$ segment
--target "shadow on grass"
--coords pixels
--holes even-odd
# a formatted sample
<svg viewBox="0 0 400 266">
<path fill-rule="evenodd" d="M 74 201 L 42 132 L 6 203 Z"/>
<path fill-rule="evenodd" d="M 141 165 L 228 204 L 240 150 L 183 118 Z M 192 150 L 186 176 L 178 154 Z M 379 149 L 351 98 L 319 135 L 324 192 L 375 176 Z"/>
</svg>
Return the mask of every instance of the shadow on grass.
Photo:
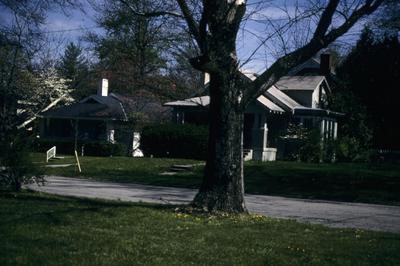
<svg viewBox="0 0 400 266">
<path fill-rule="evenodd" d="M 202 175 L 197 172 L 182 173 L 178 173 L 174 175 L 161 175 L 162 170 L 160 173 L 149 173 L 149 171 L 127 170 L 117 170 L 112 169 L 108 170 L 102 170 L 101 173 L 94 171 L 88 171 L 81 175 L 84 177 L 89 177 L 98 180 L 112 181 L 116 182 L 127 183 L 135 183 L 147 185 L 166 186 L 180 187 L 193 188 L 197 188 L 200 186 L 202 179 Z"/>
<path fill-rule="evenodd" d="M 390 165 L 385 168 L 382 166 L 371 166 L 360 164 L 314 164 L 279 162 L 274 163 L 252 163 L 248 165 L 246 170 L 245 185 L 247 194 L 248 193 L 292 197 L 310 199 L 332 200 L 346 202 L 358 202 L 382 204 L 400 205 L 400 172 L 399 167 L 395 167 Z"/>
<path fill-rule="evenodd" d="M 184 205 L 173 205 L 145 203 L 139 202 L 140 203 L 121 202 L 117 201 L 82 198 L 70 196 L 57 196 L 44 193 L 26 190 L 18 193 L 13 193 L 9 192 L 0 194 L 0 199 L 7 199 L 12 201 L 13 204 L 18 203 L 28 205 L 38 206 L 38 209 L 29 209 L 25 211 L 23 210 L 23 206 L 18 208 L 17 206 L 9 211 L 4 210 L 0 212 L 6 217 L 0 221 L 0 225 L 24 224 L 37 222 L 44 223 L 48 225 L 65 225 L 73 222 L 67 222 L 64 218 L 65 215 L 74 214 L 79 213 L 77 214 L 83 215 L 89 213 L 96 213 L 108 217 L 115 217 L 115 211 L 122 208 L 136 207 L 156 210 L 173 211 L 176 207 L 181 207 Z M 16 219 L 15 217 L 19 211 L 21 213 Z M 46 210 L 46 207 L 51 207 L 51 211 Z M 8 216 L 14 217 L 10 219 L 7 219 Z"/>
</svg>

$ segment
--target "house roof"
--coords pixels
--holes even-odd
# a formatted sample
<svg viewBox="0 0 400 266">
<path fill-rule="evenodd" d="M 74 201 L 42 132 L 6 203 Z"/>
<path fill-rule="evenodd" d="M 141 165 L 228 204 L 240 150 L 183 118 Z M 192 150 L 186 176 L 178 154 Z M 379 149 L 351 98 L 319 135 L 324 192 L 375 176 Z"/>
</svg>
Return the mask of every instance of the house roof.
<svg viewBox="0 0 400 266">
<path fill-rule="evenodd" d="M 111 96 L 104 96 L 92 95 L 77 103 L 46 111 L 40 114 L 41 117 L 54 118 L 77 119 L 91 119 L 116 120 L 120 120 L 127 121 L 127 116 L 123 106 L 120 101 Z"/>
<path fill-rule="evenodd" d="M 173 106 L 190 107 L 197 107 L 195 106 L 205 107 L 209 105 L 210 101 L 210 97 L 208 96 L 202 96 L 200 97 L 196 97 L 178 101 L 170 102 L 165 103 L 164 106 L 168 106 L 175 107 Z M 277 112 L 284 112 L 284 110 L 277 105 L 266 97 L 266 96 L 262 95 L 257 98 L 258 102 L 272 111 Z"/>
<path fill-rule="evenodd" d="M 276 104 L 278 105 L 285 110 L 290 111 L 288 110 L 292 111 L 295 107 L 302 107 L 302 105 L 298 103 L 287 95 L 281 91 L 276 87 L 273 84 L 264 94 L 264 96 L 268 98 Z"/>
<path fill-rule="evenodd" d="M 258 76 L 258 75 L 252 72 L 249 72 L 244 70 L 240 70 L 240 72 L 241 72 L 243 76 L 247 77 L 249 80 L 254 81 Z"/>
<path fill-rule="evenodd" d="M 263 95 L 262 95 L 257 98 L 257 101 L 272 111 L 275 112 L 283 113 L 285 111 L 277 105 L 272 101 L 265 96 Z"/>
<path fill-rule="evenodd" d="M 126 95 L 113 93 L 109 94 L 121 102 L 124 109 L 126 113 L 132 115 L 140 113 L 146 121 L 154 121 L 169 120 L 169 116 L 171 112 L 170 108 L 163 106 L 159 98 L 152 93 L 145 90 L 140 90 L 131 95 Z"/>
<path fill-rule="evenodd" d="M 329 110 L 319 108 L 301 107 L 296 107 L 295 109 L 294 107 L 293 114 L 296 115 L 302 115 L 321 116 L 336 117 L 340 117 L 344 116 L 344 114 L 339 112 L 336 112 Z"/>
<path fill-rule="evenodd" d="M 311 58 L 303 63 L 291 69 L 288 73 L 289 76 L 296 75 L 300 74 L 298 73 L 305 69 L 314 69 L 319 70 L 320 68 L 320 60 L 321 59 L 312 57 L 313 58 Z"/>
<path fill-rule="evenodd" d="M 200 106 L 204 107 L 209 105 L 210 101 L 210 97 L 208 96 L 202 96 L 200 97 L 196 97 L 190 98 L 183 100 L 176 101 L 170 102 L 165 103 L 164 106 L 172 106 L 170 107 L 177 106 Z"/>
<path fill-rule="evenodd" d="M 99 103 L 104 104 L 108 106 L 116 106 L 120 104 L 120 102 L 116 96 L 112 93 L 110 93 L 109 96 L 91 95 L 81 100 L 80 103 L 96 102 Z"/>
<path fill-rule="evenodd" d="M 298 103 L 283 92 L 275 86 L 271 86 L 265 93 L 257 98 L 257 101 L 265 107 L 272 111 L 281 113 L 285 111 L 292 111 L 296 107 L 302 107 L 302 105 Z M 196 97 L 175 101 L 165 103 L 164 106 L 175 107 L 205 107 L 209 105 L 210 101 L 210 97 L 206 95 L 207 96 Z M 294 82 L 294 79 L 288 79 L 281 83 L 287 85 L 281 85 L 282 88 Z M 307 79 L 307 82 L 303 82 L 305 87 L 307 83 L 309 87 L 310 85 L 315 83 Z"/>
<path fill-rule="evenodd" d="M 281 78 L 262 95 L 257 98 L 257 102 L 261 104 L 272 111 L 281 113 L 287 111 L 294 113 L 296 108 L 304 108 L 308 110 L 304 112 L 309 112 L 308 108 L 299 103 L 288 95 L 288 91 L 313 91 L 319 87 L 324 81 L 329 91 L 329 86 L 325 76 L 319 75 L 309 75 L 303 76 L 295 75 L 305 69 L 320 69 L 320 62 L 316 58 L 312 58 L 292 70 L 287 74 L 289 75 Z M 205 106 L 209 105 L 210 99 L 207 95 L 206 96 L 196 97 L 178 101 L 168 102 L 164 104 L 164 106 L 177 107 L 186 107 Z M 243 81 L 251 81 L 252 78 L 242 72 Z"/>
<path fill-rule="evenodd" d="M 280 81 L 275 83 L 275 86 L 280 90 L 314 90 L 318 87 L 319 87 L 321 83 L 325 81 L 325 77 L 323 76 L 285 76 L 278 80 Z"/>
</svg>

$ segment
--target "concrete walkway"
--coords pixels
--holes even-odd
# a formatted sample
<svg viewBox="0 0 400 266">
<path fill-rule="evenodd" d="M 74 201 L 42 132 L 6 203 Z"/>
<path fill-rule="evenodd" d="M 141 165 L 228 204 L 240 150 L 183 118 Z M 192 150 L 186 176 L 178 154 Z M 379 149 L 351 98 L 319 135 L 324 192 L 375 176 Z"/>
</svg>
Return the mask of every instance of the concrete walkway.
<svg viewBox="0 0 400 266">
<path fill-rule="evenodd" d="M 270 217 L 294 219 L 301 222 L 306 222 L 322 224 L 332 227 L 355 228 L 400 233 L 400 207 L 380 205 L 355 203 L 348 203 L 329 201 L 305 200 L 271 196 L 253 195 L 246 195 L 246 203 L 250 212 L 265 215 Z M 70 178 L 55 176 L 47 176 L 47 185 L 38 187 L 36 184 L 26 186 L 31 189 L 48 193 L 62 195 L 127 201 L 136 202 L 143 202 L 167 204 L 188 204 L 193 198 L 197 190 L 190 189 L 152 186 L 133 184 L 128 184 L 94 181 L 84 179 Z"/>
</svg>

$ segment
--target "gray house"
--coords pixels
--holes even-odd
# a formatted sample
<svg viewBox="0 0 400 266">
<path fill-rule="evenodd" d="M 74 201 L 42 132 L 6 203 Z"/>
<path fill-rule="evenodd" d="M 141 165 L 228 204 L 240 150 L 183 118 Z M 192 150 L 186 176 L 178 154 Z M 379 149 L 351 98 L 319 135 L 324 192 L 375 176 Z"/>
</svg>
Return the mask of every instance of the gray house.
<svg viewBox="0 0 400 266">
<path fill-rule="evenodd" d="M 319 60 L 313 58 L 292 70 L 249 105 L 245 113 L 243 139 L 244 156 L 245 160 L 273 161 L 283 156 L 285 147 L 281 145 L 282 133 L 286 131 L 290 124 L 301 125 L 306 128 L 319 128 L 321 135 L 321 140 L 333 139 L 337 137 L 338 124 L 337 120 L 342 114 L 327 109 L 327 97 L 331 91 L 328 80 L 332 72 L 329 55 L 323 54 Z M 173 108 L 173 119 L 175 123 L 182 124 L 186 123 L 207 124 L 208 118 L 208 106 L 210 102 L 209 96 L 205 95 L 167 103 L 163 104 Z"/>
<path fill-rule="evenodd" d="M 102 140 L 113 143 L 115 141 L 114 136 L 115 131 L 114 128 L 117 124 L 128 120 L 124 107 L 117 97 L 112 94 L 108 95 L 108 80 L 103 78 L 102 83 L 97 95 L 90 95 L 77 103 L 49 110 L 41 113 L 42 122 L 40 126 L 40 136 L 43 138 L 63 139 L 74 138 L 76 133 L 79 139 Z"/>
<path fill-rule="evenodd" d="M 133 156 L 144 156 L 139 149 L 140 134 L 125 126 L 128 121 L 128 115 L 136 106 L 131 102 L 137 102 L 136 100 L 128 97 L 112 93 L 108 94 L 108 79 L 103 79 L 97 94 L 89 96 L 77 103 L 45 111 L 40 114 L 40 138 L 50 140 L 101 141 L 105 141 L 111 143 L 121 142 L 127 145 Z"/>
</svg>

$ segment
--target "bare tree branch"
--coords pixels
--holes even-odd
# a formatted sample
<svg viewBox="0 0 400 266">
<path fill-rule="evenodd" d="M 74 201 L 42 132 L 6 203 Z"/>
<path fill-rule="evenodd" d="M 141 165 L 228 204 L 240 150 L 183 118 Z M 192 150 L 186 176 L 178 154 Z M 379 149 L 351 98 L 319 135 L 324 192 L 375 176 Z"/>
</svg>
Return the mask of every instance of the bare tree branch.
<svg viewBox="0 0 400 266">
<path fill-rule="evenodd" d="M 362 17 L 370 14 L 376 10 L 384 0 L 367 0 L 361 7 L 354 11 L 345 22 L 338 27 L 333 29 L 327 33 L 326 32 L 331 25 L 333 13 L 334 13 L 337 7 L 336 2 L 339 0 L 330 0 L 325 10 L 323 13 L 324 19 L 321 20 L 313 37 L 306 45 L 282 57 L 278 60 L 255 80 L 250 88 L 245 91 L 242 100 L 242 107 L 245 108 L 249 102 L 256 98 L 276 82 L 281 77 L 286 74 L 288 70 L 304 62 L 310 58 L 316 53 L 327 46 L 341 36 L 347 31 Z"/>
<path fill-rule="evenodd" d="M 177 12 L 160 10 L 158 11 L 145 12 L 141 12 L 137 10 L 133 7 L 125 0 L 118 0 L 122 3 L 134 14 L 138 16 L 149 17 L 167 16 L 171 16 L 179 18 L 183 18 L 183 16 Z"/>
<path fill-rule="evenodd" d="M 326 8 L 323 12 L 320 19 L 317 27 L 314 34 L 314 38 L 319 38 L 323 37 L 331 24 L 332 20 L 332 18 L 335 12 L 340 1 L 341 0 L 330 0 Z"/>
<path fill-rule="evenodd" d="M 180 8 L 189 28 L 190 33 L 193 35 L 197 42 L 200 48 L 201 47 L 205 44 L 202 43 L 203 40 L 200 36 L 199 26 L 198 24 L 195 20 L 185 0 L 177 0 L 177 2 Z M 202 24 L 202 31 L 204 31 L 204 21 Z"/>
</svg>

